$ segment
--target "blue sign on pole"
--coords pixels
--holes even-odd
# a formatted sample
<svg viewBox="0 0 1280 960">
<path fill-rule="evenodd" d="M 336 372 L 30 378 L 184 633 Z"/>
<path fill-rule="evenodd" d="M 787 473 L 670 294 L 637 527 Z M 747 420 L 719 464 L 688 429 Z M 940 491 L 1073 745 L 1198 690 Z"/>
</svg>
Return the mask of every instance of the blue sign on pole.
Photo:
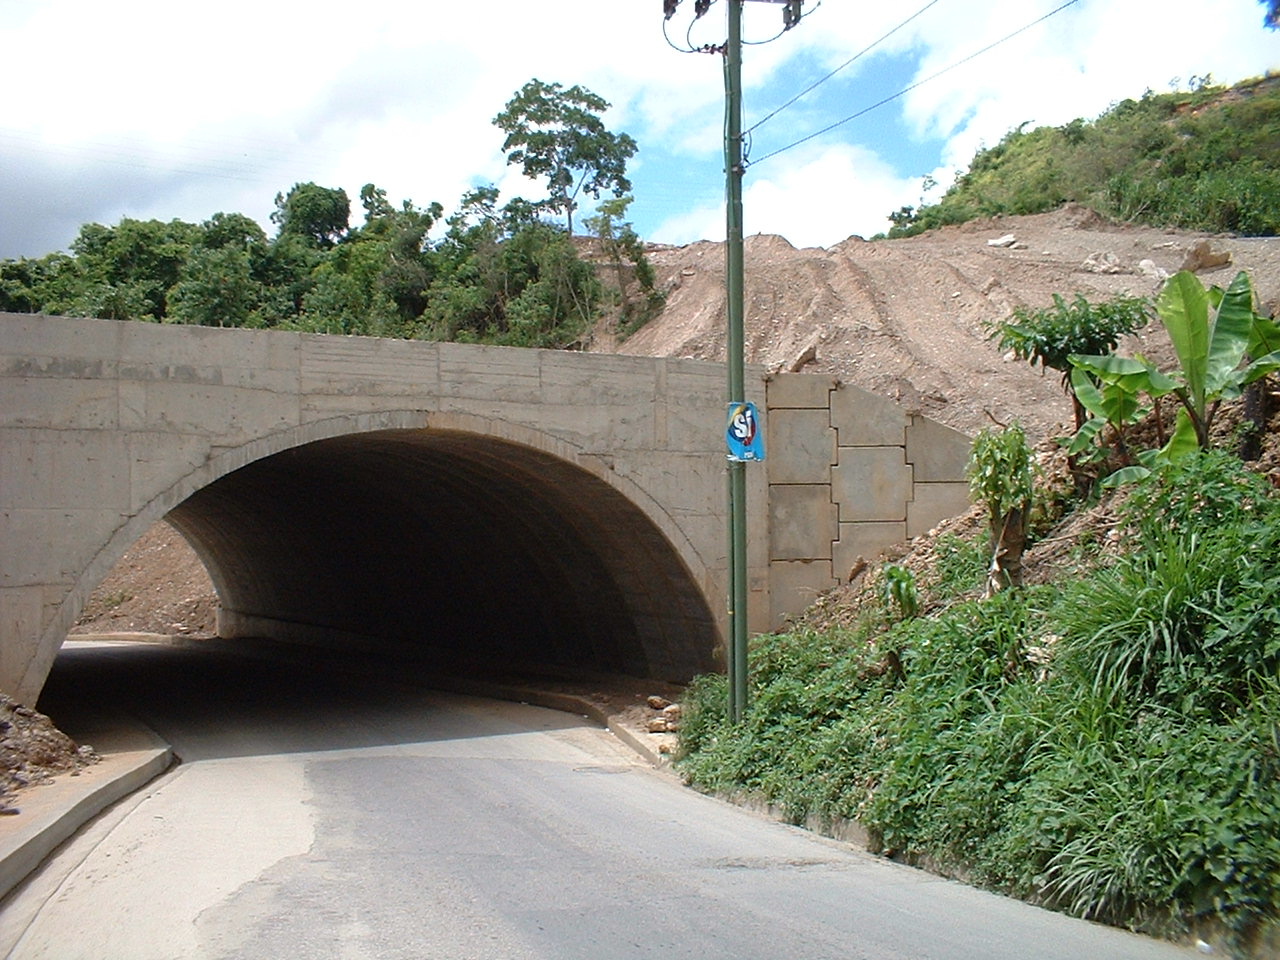
<svg viewBox="0 0 1280 960">
<path fill-rule="evenodd" d="M 742 462 L 763 461 L 765 457 L 764 443 L 758 415 L 755 405 L 749 402 L 729 402 L 728 407 L 728 418 L 726 436 L 728 447 L 728 460 Z"/>
</svg>

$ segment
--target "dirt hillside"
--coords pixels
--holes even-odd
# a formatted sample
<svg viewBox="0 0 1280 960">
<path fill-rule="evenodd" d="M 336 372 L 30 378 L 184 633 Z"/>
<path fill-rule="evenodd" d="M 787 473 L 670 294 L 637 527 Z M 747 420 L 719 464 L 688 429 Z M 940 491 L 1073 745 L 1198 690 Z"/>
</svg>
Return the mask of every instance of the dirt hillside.
<svg viewBox="0 0 1280 960">
<path fill-rule="evenodd" d="M 1191 261 L 1204 264 L 1204 240 L 1217 259 L 1229 254 L 1230 262 L 1198 271 L 1208 281 L 1226 285 L 1238 269 L 1248 269 L 1265 304 L 1280 300 L 1280 238 L 1250 239 L 1204 236 L 1107 223 L 1083 208 L 1069 207 L 1052 213 L 971 223 L 901 240 L 868 242 L 854 236 L 828 249 L 793 247 L 780 236 L 753 236 L 746 241 L 746 359 L 770 369 L 825 375 L 868 389 L 967 433 L 1018 418 L 1033 437 L 1051 436 L 1071 413 L 1055 373 L 1046 375 L 1000 353 L 987 339 L 987 324 L 1007 317 L 1016 306 L 1048 306 L 1054 293 L 1100 300 L 1118 293 L 1155 294 L 1163 277 Z M 159 523 L 126 554 L 91 599 L 73 633 L 133 632 L 206 635 L 214 632 L 215 597 L 201 565 L 178 533 Z M 724 359 L 724 257 L 722 244 L 704 242 L 678 247 L 652 247 L 649 256 L 668 302 L 663 314 L 621 344 L 604 324 L 588 346 L 592 351 L 719 360 Z M 1166 348 L 1150 330 L 1128 348 L 1159 356 Z"/>
<path fill-rule="evenodd" d="M 1280 299 L 1280 239 L 1213 237 L 1108 223 L 1086 208 L 1068 206 L 1054 213 L 974 222 L 899 240 L 868 242 L 854 236 L 828 249 L 793 247 L 780 236 L 757 235 L 746 239 L 745 335 L 748 361 L 778 370 L 827 375 L 891 398 L 912 409 L 970 434 L 997 422 L 1019 418 L 1032 436 L 1045 436 L 1070 417 L 1070 406 L 1054 373 L 1045 376 L 1022 361 L 1002 356 L 987 339 L 987 323 L 1007 318 L 1017 306 L 1049 307 L 1054 293 L 1097 300 L 1118 294 L 1153 295 L 1166 275 L 1178 271 L 1206 240 L 1212 254 L 1231 256 L 1227 264 L 1199 271 L 1206 281 L 1225 286 L 1240 268 L 1249 271 L 1264 303 Z M 655 247 L 648 253 L 668 303 L 662 315 L 621 344 L 603 332 L 589 348 L 601 352 L 723 360 L 725 345 L 724 255 L 721 243 L 696 243 L 683 247 Z M 1161 348 L 1150 333 L 1127 348 L 1159 356 Z"/>
</svg>

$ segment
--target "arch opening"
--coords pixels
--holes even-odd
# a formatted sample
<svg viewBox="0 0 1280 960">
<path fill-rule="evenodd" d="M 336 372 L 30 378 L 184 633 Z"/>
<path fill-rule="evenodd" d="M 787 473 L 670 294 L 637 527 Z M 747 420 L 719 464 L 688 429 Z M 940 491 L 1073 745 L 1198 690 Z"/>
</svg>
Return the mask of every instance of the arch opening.
<svg viewBox="0 0 1280 960">
<path fill-rule="evenodd" d="M 195 492 L 165 517 L 190 541 L 211 575 L 222 605 L 219 631 L 225 638 L 260 637 L 339 645 L 361 644 L 426 658 L 443 669 L 544 670 L 629 675 L 682 682 L 719 664 L 718 628 L 695 579 L 676 551 L 643 511 L 607 482 L 561 457 L 510 441 L 458 430 L 391 429 L 319 439 L 251 462 Z"/>
</svg>

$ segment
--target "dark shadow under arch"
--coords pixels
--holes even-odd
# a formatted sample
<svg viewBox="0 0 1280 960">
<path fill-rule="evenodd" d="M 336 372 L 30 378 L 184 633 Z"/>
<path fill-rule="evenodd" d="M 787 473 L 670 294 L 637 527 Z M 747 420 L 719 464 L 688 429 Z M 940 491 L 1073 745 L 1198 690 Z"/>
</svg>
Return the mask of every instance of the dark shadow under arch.
<svg viewBox="0 0 1280 960">
<path fill-rule="evenodd" d="M 224 634 L 341 644 L 364 643 L 425 657 L 442 667 L 616 673 L 678 681 L 718 666 L 718 628 L 694 577 L 653 522 L 612 485 L 560 457 L 510 441 L 458 430 L 394 429 L 319 439 L 255 461 L 198 490 L 165 517 L 187 537 L 206 564 L 224 607 Z"/>
</svg>

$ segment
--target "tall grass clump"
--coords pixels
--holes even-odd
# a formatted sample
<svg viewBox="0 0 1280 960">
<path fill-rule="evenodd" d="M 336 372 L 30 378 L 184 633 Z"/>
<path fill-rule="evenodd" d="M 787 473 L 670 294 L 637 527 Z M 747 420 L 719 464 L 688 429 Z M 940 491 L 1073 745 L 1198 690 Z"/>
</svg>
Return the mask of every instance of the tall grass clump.
<svg viewBox="0 0 1280 960">
<path fill-rule="evenodd" d="M 1118 513 L 1121 553 L 1089 563 L 1089 572 L 1058 584 L 1003 591 L 983 600 L 953 589 L 944 610 L 903 618 L 888 590 L 879 595 L 885 610 L 849 629 L 807 630 L 757 638 L 751 654 L 752 701 L 741 725 L 727 722 L 723 678 L 700 678 L 691 688 L 679 770 L 699 788 L 769 800 L 798 823 L 807 819 L 858 821 L 881 852 L 1079 916 L 1163 935 L 1204 937 L 1238 958 L 1274 955 L 1280 935 L 1280 504 L 1267 483 L 1226 454 L 1205 452 L 1160 468 L 1133 487 Z M 955 540 L 938 553 L 955 581 L 980 580 L 979 551 Z"/>
</svg>

